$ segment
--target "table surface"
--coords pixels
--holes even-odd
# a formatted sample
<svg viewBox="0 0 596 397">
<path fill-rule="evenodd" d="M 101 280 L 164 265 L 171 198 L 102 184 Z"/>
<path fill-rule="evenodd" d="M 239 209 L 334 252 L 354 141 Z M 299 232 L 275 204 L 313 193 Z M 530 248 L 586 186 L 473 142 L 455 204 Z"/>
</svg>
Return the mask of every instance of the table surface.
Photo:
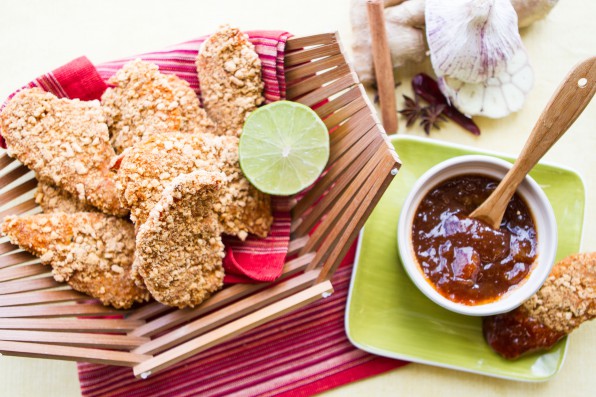
<svg viewBox="0 0 596 397">
<path fill-rule="evenodd" d="M 259 0 L 197 1 L 105 0 L 101 1 L 61 0 L 1 0 L 0 5 L 0 98 L 4 99 L 15 89 L 39 75 L 84 54 L 95 63 L 156 49 L 209 33 L 225 22 L 244 29 L 285 29 L 299 36 L 338 30 L 348 52 L 352 37 L 349 19 L 350 0 Z M 431 133 L 432 138 L 494 150 L 515 155 L 519 152 L 540 112 L 561 80 L 575 63 L 596 53 L 596 2 L 589 0 L 568 0 L 560 2 L 547 18 L 524 30 L 522 34 L 535 70 L 536 84 L 521 112 L 499 120 L 478 119 L 483 135 L 475 137 L 451 124 Z M 545 396 L 578 396 L 591 394 L 596 387 L 594 368 L 596 353 L 596 323 L 584 325 L 571 336 L 567 358 L 559 374 L 550 381 L 542 383 L 522 383 L 497 379 L 418 364 L 414 364 L 327 392 L 326 396 L 367 395 L 518 396 L 536 393 Z M 596 222 L 596 191 L 596 101 L 593 101 L 567 133 L 547 155 L 546 159 L 575 169 L 583 176 L 587 193 L 586 221 L 582 245 L 583 251 L 596 251 Z M 80 396 L 80 391 L 74 362 L 9 357 L 0 357 L 0 382 L 3 396 Z M 404 83 L 398 90 L 398 105 L 402 104 L 401 93 L 408 91 L 410 77 L 419 70 L 429 70 L 426 64 L 398 71 L 398 79 Z M 400 133 L 424 136 L 418 128 L 406 129 L 401 120 Z"/>
</svg>

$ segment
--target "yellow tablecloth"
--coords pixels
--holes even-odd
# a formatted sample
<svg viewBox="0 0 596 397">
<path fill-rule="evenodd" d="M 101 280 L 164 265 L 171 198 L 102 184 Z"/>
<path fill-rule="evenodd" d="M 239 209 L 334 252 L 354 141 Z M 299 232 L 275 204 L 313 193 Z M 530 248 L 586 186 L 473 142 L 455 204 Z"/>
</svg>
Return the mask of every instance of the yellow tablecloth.
<svg viewBox="0 0 596 397">
<path fill-rule="evenodd" d="M 0 8 L 0 98 L 4 98 L 23 83 L 80 55 L 87 55 L 94 63 L 155 49 L 211 32 L 224 22 L 246 29 L 285 29 L 297 35 L 311 34 L 338 30 L 348 50 L 352 35 L 349 20 L 349 0 L 259 0 L 196 1 L 110 0 L 97 1 L 67 0 L 1 0 Z M 572 65 L 587 56 L 596 54 L 596 2 L 589 0 L 568 0 L 560 2 L 547 18 L 522 32 L 536 75 L 536 84 L 523 110 L 505 119 L 497 120 L 479 120 L 482 136 L 477 138 L 451 124 L 430 135 L 434 138 L 514 154 L 519 152 L 535 121 L 556 87 Z M 553 379 L 544 383 L 522 383 L 496 379 L 417 364 L 413 364 L 379 376 L 326 392 L 328 396 L 352 395 L 475 396 L 526 396 L 531 393 L 543 396 L 592 396 L 596 387 L 596 322 L 583 326 L 571 336 L 567 358 L 560 373 Z M 547 155 L 546 159 L 575 169 L 584 177 L 587 194 L 586 221 L 582 246 L 584 251 L 596 251 L 596 111 L 595 100 L 568 132 Z M 80 396 L 75 363 L 48 360 L 0 357 L 0 395 L 9 397 L 26 396 Z M 409 79 L 416 70 L 409 68 L 399 74 L 405 88 L 409 87 Z M 417 129 L 406 130 L 402 120 L 399 133 L 424 135 Z M 400 87 L 398 103 L 402 103 Z"/>
</svg>

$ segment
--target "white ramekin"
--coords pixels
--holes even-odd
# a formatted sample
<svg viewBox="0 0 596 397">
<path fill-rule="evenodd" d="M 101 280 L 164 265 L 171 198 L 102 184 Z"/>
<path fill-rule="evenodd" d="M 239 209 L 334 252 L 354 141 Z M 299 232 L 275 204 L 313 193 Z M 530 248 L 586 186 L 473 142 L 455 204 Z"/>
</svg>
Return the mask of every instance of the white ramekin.
<svg viewBox="0 0 596 397">
<path fill-rule="evenodd" d="M 550 273 L 555 260 L 557 245 L 557 226 L 553 210 L 544 192 L 531 177 L 527 176 L 517 189 L 517 193 L 525 200 L 533 217 L 537 233 L 537 258 L 529 275 L 524 281 L 493 302 L 477 305 L 467 305 L 451 301 L 438 293 L 423 273 L 417 261 L 412 244 L 412 227 L 415 213 L 421 201 L 429 191 L 447 179 L 461 175 L 471 174 L 488 176 L 501 180 L 513 164 L 491 156 L 475 155 L 468 155 L 453 158 L 436 165 L 420 177 L 413 187 L 403 206 L 398 225 L 398 246 L 403 266 L 414 284 L 432 301 L 451 311 L 472 316 L 484 316 L 507 312 L 519 306 L 540 288 Z"/>
</svg>

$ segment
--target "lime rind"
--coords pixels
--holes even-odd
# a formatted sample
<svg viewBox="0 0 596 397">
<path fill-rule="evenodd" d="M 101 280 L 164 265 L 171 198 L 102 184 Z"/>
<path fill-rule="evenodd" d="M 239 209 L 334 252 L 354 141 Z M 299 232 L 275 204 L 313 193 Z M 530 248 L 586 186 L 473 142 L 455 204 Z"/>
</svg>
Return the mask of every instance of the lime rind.
<svg viewBox="0 0 596 397">
<path fill-rule="evenodd" d="M 240 166 L 246 177 L 256 188 L 266 193 L 277 195 L 292 195 L 311 185 L 320 175 L 324 169 L 329 157 L 329 137 L 327 128 L 315 112 L 305 105 L 287 101 L 278 101 L 260 108 L 251 114 L 246 120 L 240 140 L 239 148 Z"/>
</svg>

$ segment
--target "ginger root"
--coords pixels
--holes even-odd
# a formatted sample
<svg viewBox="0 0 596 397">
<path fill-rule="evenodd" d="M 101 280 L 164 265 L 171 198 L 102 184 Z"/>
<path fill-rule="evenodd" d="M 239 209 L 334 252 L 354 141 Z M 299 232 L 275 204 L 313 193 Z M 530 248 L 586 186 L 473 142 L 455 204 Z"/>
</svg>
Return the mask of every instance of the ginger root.
<svg viewBox="0 0 596 397">
<path fill-rule="evenodd" d="M 425 5 L 425 0 L 384 0 L 386 26 L 393 67 L 397 68 L 411 62 L 417 63 L 423 61 L 427 55 L 427 47 L 424 29 L 425 19 L 424 13 Z M 362 83 L 371 84 L 375 82 L 371 50 L 371 41 L 366 8 L 366 0 L 351 0 L 351 20 L 354 39 L 352 44 L 354 64 L 355 69 L 359 76 Z M 518 15 L 518 27 L 523 28 L 529 26 L 534 22 L 545 17 L 559 0 L 511 0 L 512 4 Z"/>
</svg>

